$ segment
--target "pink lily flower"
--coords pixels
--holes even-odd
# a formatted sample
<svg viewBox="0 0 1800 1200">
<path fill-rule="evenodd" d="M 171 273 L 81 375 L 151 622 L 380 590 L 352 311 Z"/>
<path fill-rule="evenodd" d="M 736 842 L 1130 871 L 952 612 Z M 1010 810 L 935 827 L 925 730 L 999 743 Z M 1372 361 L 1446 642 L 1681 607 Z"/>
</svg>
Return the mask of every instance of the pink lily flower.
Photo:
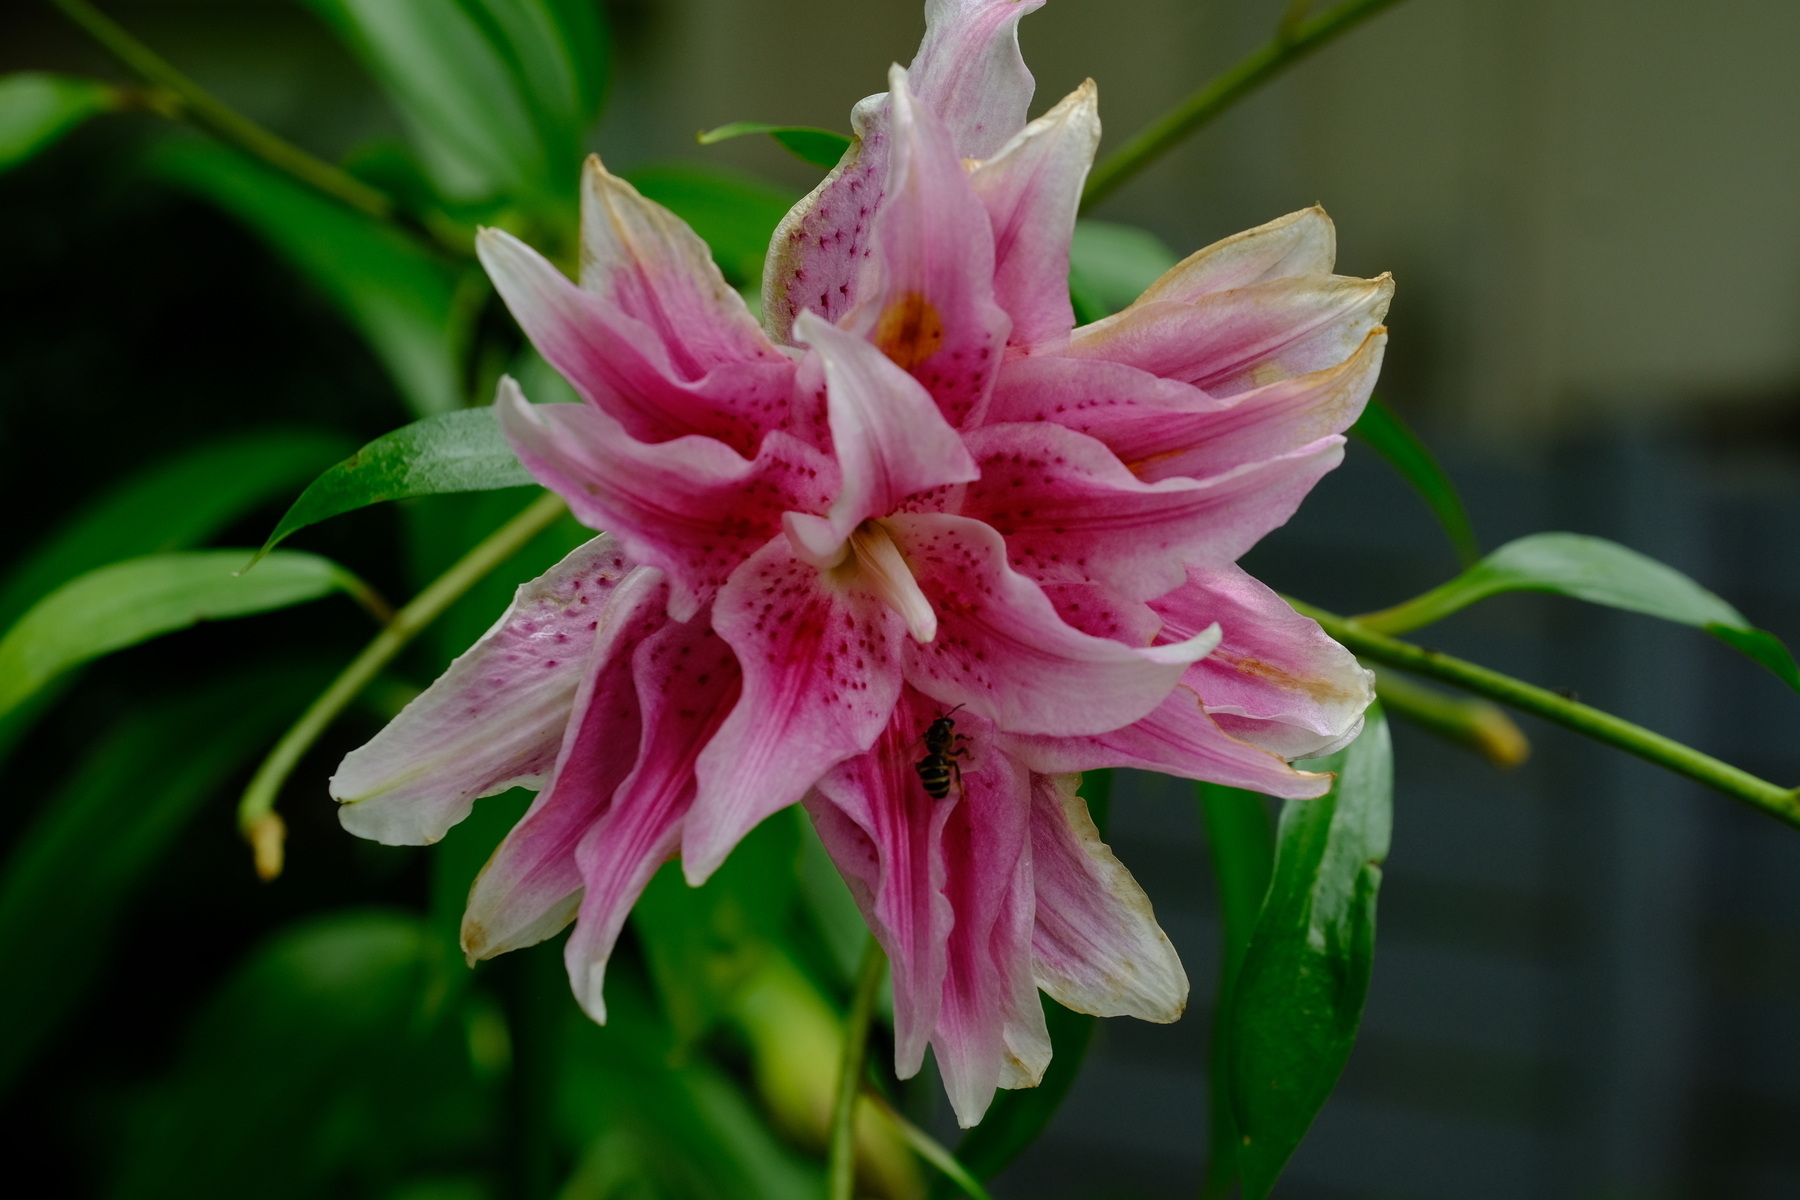
<svg viewBox="0 0 1800 1200">
<path fill-rule="evenodd" d="M 1078 1011 L 1172 1022 L 1186 1005 L 1187 977 L 1140 888 L 1101 840 L 1076 789 L 1079 771 L 1126 765 L 1297 798 L 1322 794 L 1330 780 L 1289 766 L 1354 739 L 1371 696 L 1370 677 L 1315 625 L 1233 564 L 1331 469 L 1379 371 L 1391 281 L 1333 276 L 1334 230 L 1322 210 L 1308 209 L 1197 252 L 1119 314 L 1077 330 L 1067 294 L 1068 241 L 1100 130 L 1092 81 L 1033 122 L 1015 25 L 1042 0 L 930 0 L 920 55 L 853 112 L 859 142 L 778 229 L 767 266 L 762 329 L 689 228 L 591 160 L 584 174 L 580 284 L 504 232 L 483 232 L 480 257 L 524 331 L 585 402 L 535 407 L 506 379 L 495 406 L 520 460 L 601 535 L 520 592 L 495 628 L 370 743 L 347 757 L 331 785 L 346 829 L 391 844 L 435 842 L 481 798 L 523 783 L 541 790 L 475 884 L 462 935 L 471 961 L 544 940 L 574 922 L 564 953 L 577 1000 L 602 1021 L 604 968 L 631 906 L 658 866 L 678 854 L 690 883 L 703 882 L 751 827 L 801 800 L 893 965 L 898 1074 L 911 1076 L 931 1044 L 960 1122 L 978 1122 L 997 1088 L 1035 1085 L 1051 1057 L 1037 990 Z M 944 716 L 955 721 L 943 797 L 921 782 L 927 729 Z"/>
</svg>

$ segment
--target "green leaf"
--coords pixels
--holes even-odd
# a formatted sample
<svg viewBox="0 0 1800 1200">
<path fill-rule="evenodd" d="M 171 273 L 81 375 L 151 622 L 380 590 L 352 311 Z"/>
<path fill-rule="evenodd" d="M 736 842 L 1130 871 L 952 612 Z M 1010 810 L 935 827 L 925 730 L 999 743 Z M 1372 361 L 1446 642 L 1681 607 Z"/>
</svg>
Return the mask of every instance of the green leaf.
<svg viewBox="0 0 1800 1200">
<path fill-rule="evenodd" d="M 1331 1092 L 1352 1049 L 1365 999 L 1373 960 L 1376 899 L 1391 831 L 1393 774 L 1391 744 L 1380 706 L 1370 707 L 1362 735 L 1345 751 L 1306 764 L 1306 770 L 1337 772 L 1338 780 L 1325 798 L 1285 801 L 1280 818 L 1270 887 L 1246 951 L 1229 1010 L 1227 1066 L 1240 1138 L 1237 1159 L 1247 1200 L 1264 1198 Z"/>
<path fill-rule="evenodd" d="M 0 76 L 0 171 L 20 165 L 93 115 L 119 107 L 118 93 L 112 87 L 96 81 L 44 73 L 31 72 Z"/>
<path fill-rule="evenodd" d="M 294 552 L 278 552 L 250 576 L 236 576 L 248 553 L 240 548 L 154 555 L 102 567 L 73 579 L 40 600 L 0 640 L 0 715 L 6 714 L 64 671 L 80 663 L 204 621 L 248 615 L 298 604 L 338 591 L 360 596 L 367 588 L 337 564 L 318 556 Z"/>
<path fill-rule="evenodd" d="M 391 99 L 426 169 L 445 198 L 464 203 L 496 199 L 525 200 L 574 194 L 585 135 L 603 100 L 607 70 L 604 30 L 593 5 L 574 0 L 305 0 L 355 52 Z"/>
<path fill-rule="evenodd" d="M 1240 1136 L 1234 1115 L 1225 1047 L 1227 1034 L 1232 1027 L 1231 998 L 1270 884 L 1275 848 L 1263 795 L 1203 782 L 1198 788 L 1207 843 L 1217 887 L 1221 920 L 1220 968 L 1209 1061 L 1210 1115 L 1210 1147 L 1203 1198 L 1223 1198 L 1238 1175 L 1237 1154 Z"/>
<path fill-rule="evenodd" d="M 377 438 L 315 479 L 285 513 L 258 554 L 258 560 L 294 532 L 325 519 L 377 503 L 427 495 L 484 491 L 532 485 L 537 482 L 519 463 L 500 430 L 492 407 L 449 412 L 420 420 Z"/>
<path fill-rule="evenodd" d="M 152 168 L 161 176 L 216 203 L 254 229 L 328 297 L 359 332 L 387 370 L 412 413 L 423 417 L 459 408 L 463 400 L 460 359 L 466 305 L 458 302 L 459 273 L 413 237 L 393 226 L 353 210 L 227 147 L 201 140 L 174 140 L 161 143 L 152 154 Z"/>
<path fill-rule="evenodd" d="M 30 605 L 56 587 L 93 568 L 129 558 L 199 545 L 256 509 L 298 487 L 351 448 L 349 441 L 338 434 L 302 429 L 260 431 L 213 440 L 153 463 L 110 487 L 50 532 L 0 583 L 0 629 L 9 626 Z"/>
<path fill-rule="evenodd" d="M 711 144 L 745 135 L 768 134 L 797 157 L 814 165 L 829 169 L 836 166 L 852 143 L 851 136 L 816 127 L 783 125 L 744 121 L 730 123 L 700 134 L 697 139 L 700 144 Z"/>
<path fill-rule="evenodd" d="M 1078 311 L 1078 321 L 1086 323 L 1127 308 L 1146 288 L 1179 262 L 1178 256 L 1153 234 L 1134 227 L 1103 221 L 1081 219 L 1076 222 L 1070 253 L 1070 288 Z"/>
<path fill-rule="evenodd" d="M 73 774 L 32 821 L 0 870 L 0 941 L 14 958 L 7 987 L 0 990 L 0 1091 L 78 1005 L 104 966 L 119 919 L 137 888 L 204 802 L 214 797 L 329 679 L 328 670 L 285 667 L 260 668 L 135 710 L 83 751 Z"/>
<path fill-rule="evenodd" d="M 1363 413 L 1348 431 L 1374 449 L 1398 471 L 1424 500 L 1450 539 L 1460 562 L 1467 567 L 1481 556 L 1480 546 L 1459 493 L 1431 452 L 1410 428 L 1378 397 L 1371 396 Z"/>
<path fill-rule="evenodd" d="M 176 1068 L 137 1100 L 107 1195 L 111 1200 L 229 1200 L 251 1192 L 260 1198 L 295 1200 L 325 1195 L 366 1195 L 411 1163 L 455 1161 L 478 1149 L 496 1117 L 471 1062 L 471 1039 L 459 1022 L 421 1019 L 432 935 L 411 914 L 369 911 L 331 913 L 280 933 L 237 970 L 191 1030 Z"/>
<path fill-rule="evenodd" d="M 664 206 L 686 221 L 711 248 L 715 261 L 733 287 L 758 284 L 775 228 L 799 197 L 794 193 L 748 176 L 718 168 L 681 164 L 670 164 L 631 171 L 626 178 L 646 197 Z"/>
<path fill-rule="evenodd" d="M 1358 624 L 1381 633 L 1399 634 L 1428 625 L 1486 597 L 1513 591 L 1544 591 L 1704 629 L 1766 666 L 1799 692 L 1800 672 L 1785 645 L 1772 634 L 1755 628 L 1732 605 L 1674 569 L 1610 540 L 1571 533 L 1551 532 L 1531 535 L 1506 544 L 1452 580 L 1398 606 L 1356 618 Z"/>
</svg>

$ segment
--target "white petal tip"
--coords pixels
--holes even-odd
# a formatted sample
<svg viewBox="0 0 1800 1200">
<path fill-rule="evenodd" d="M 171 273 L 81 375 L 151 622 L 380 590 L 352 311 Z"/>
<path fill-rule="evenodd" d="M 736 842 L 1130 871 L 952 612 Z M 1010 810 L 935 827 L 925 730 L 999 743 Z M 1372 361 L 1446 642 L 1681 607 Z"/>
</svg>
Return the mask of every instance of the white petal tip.
<svg viewBox="0 0 1800 1200">
<path fill-rule="evenodd" d="M 1169 665 L 1188 664 L 1199 661 L 1213 652 L 1222 641 L 1222 629 L 1216 621 L 1193 637 L 1182 642 L 1146 648 L 1139 652 L 1152 661 Z"/>
</svg>

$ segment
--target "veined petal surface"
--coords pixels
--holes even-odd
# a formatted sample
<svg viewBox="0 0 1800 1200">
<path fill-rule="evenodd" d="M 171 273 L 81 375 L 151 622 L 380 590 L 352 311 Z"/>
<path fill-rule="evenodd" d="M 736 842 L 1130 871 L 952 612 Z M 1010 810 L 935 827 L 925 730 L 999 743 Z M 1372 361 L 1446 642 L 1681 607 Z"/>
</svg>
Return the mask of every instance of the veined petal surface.
<svg viewBox="0 0 1800 1200">
<path fill-rule="evenodd" d="M 541 577 L 521 586 L 500 621 L 369 743 L 347 755 L 329 783 L 330 795 L 340 802 L 339 819 L 349 832 L 387 844 L 431 844 L 467 815 L 475 799 L 539 781 L 555 764 L 578 687 L 583 680 L 610 595 L 633 566 L 618 542 L 605 534 L 583 545 Z"/>
</svg>

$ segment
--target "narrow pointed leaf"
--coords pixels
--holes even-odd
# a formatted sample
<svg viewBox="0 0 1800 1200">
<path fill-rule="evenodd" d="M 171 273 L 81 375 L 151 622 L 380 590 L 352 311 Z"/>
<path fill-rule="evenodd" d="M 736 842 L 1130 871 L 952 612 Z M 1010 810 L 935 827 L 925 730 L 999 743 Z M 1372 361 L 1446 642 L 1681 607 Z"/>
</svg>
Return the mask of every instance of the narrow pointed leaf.
<svg viewBox="0 0 1800 1200">
<path fill-rule="evenodd" d="M 1202 782 L 1198 788 L 1207 843 L 1218 893 L 1221 929 L 1221 965 L 1209 1065 L 1210 1111 L 1210 1145 L 1203 1198 L 1224 1198 L 1237 1175 L 1237 1149 L 1241 1139 L 1235 1120 L 1226 1053 L 1226 1036 L 1232 1028 L 1231 998 L 1268 890 L 1274 858 L 1273 838 L 1264 795 Z"/>
<path fill-rule="evenodd" d="M 10 625 L 30 605 L 56 587 L 93 568 L 144 555 L 188 548 L 205 542 L 236 521 L 301 486 L 353 445 L 339 434 L 303 429 L 278 429 L 220 438 L 172 455 L 111 486 L 54 529 L 0 582 L 0 629 Z"/>
<path fill-rule="evenodd" d="M 398 228 L 351 209 L 225 146 L 197 140 L 163 142 L 152 155 L 152 168 L 164 178 L 215 203 L 252 228 L 332 301 L 378 356 L 410 410 L 419 416 L 450 411 L 463 403 L 460 377 L 461 307 L 457 300 L 459 273 L 420 242 Z"/>
<path fill-rule="evenodd" d="M 377 503 L 427 495 L 483 491 L 532 485 L 536 482 L 520 464 L 502 434 L 491 406 L 446 413 L 420 420 L 378 438 L 316 478 L 286 512 L 258 554 L 257 561 L 294 532 L 325 519 Z"/>
<path fill-rule="evenodd" d="M 367 588 L 342 568 L 322 557 L 295 552 L 278 552 L 249 576 L 237 577 L 248 551 L 232 549 L 168 553 L 116 563 L 81 575 L 38 601 L 0 640 L 0 716 L 9 712 L 62 672 L 82 662 L 204 621 L 242 616 L 298 604 L 336 592 L 363 594 Z"/>
<path fill-rule="evenodd" d="M 104 966 L 118 924 L 133 895 L 201 806 L 220 791 L 329 679 L 329 671 L 321 667 L 265 666 L 132 711 L 121 723 L 91 744 L 69 779 L 34 818 L 0 869 L 0 939 L 14 957 L 7 987 L 0 990 L 0 1091 L 76 1008 Z"/>
<path fill-rule="evenodd" d="M 697 138 L 700 144 L 711 144 L 745 135 L 768 134 L 797 157 L 814 165 L 830 169 L 836 165 L 850 146 L 852 139 L 847 135 L 817 127 L 781 125 L 740 120 L 702 133 Z"/>
<path fill-rule="evenodd" d="M 1454 579 L 1401 605 L 1356 618 L 1359 625 L 1384 633 L 1399 634 L 1428 625 L 1491 595 L 1517 591 L 1543 591 L 1701 628 L 1757 660 L 1800 692 L 1800 672 L 1786 646 L 1774 635 L 1754 627 L 1734 606 L 1673 568 L 1607 539 L 1569 533 L 1550 532 L 1531 535 L 1506 544 Z"/>
<path fill-rule="evenodd" d="M 1467 567 L 1481 557 L 1480 545 L 1459 493 L 1428 447 L 1383 401 L 1372 395 L 1358 420 L 1351 426 L 1349 432 L 1373 448 L 1397 470 L 1424 500 L 1448 536 L 1460 561 Z"/>
<path fill-rule="evenodd" d="M 682 164 L 672 164 L 631 171 L 626 178 L 647 198 L 667 208 L 689 224 L 711 248 L 715 262 L 731 284 L 739 288 L 761 283 L 763 265 L 775 228 L 798 198 L 797 194 L 744 175 L 717 168 Z"/>
<path fill-rule="evenodd" d="M 1374 951 L 1376 898 L 1391 831 L 1393 771 L 1388 729 L 1378 707 L 1372 707 L 1362 736 L 1343 752 L 1305 764 L 1308 770 L 1331 770 L 1339 776 L 1332 791 L 1319 799 L 1285 801 L 1279 823 L 1271 882 L 1231 998 L 1226 1041 L 1234 1111 L 1239 1132 L 1238 1159 L 1246 1200 L 1265 1198 L 1336 1083 L 1352 1048 L 1367 992 Z"/>
<path fill-rule="evenodd" d="M 61 75 L 31 72 L 0 76 L 0 172 L 21 164 L 92 116 L 118 107 L 118 92 L 113 88 L 100 82 Z"/>
</svg>

